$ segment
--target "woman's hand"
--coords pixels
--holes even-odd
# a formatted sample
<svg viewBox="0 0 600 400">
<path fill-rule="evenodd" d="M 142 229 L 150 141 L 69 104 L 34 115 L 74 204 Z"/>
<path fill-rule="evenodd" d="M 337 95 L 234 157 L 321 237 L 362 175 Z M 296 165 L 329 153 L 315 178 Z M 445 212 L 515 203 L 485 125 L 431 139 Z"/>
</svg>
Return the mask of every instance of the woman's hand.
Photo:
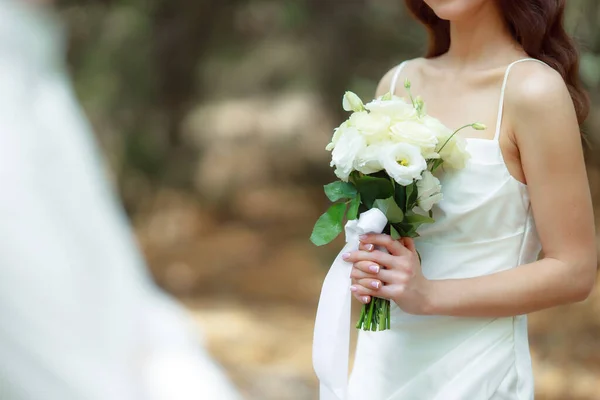
<svg viewBox="0 0 600 400">
<path fill-rule="evenodd" d="M 421 315 L 429 313 L 431 284 L 422 274 L 419 258 L 412 239 L 408 238 L 393 240 L 389 235 L 381 234 L 371 234 L 361 236 L 359 250 L 343 255 L 344 260 L 353 263 L 352 274 L 351 272 L 352 284 L 351 289 L 355 297 L 364 304 L 369 303 L 372 296 L 392 300 L 403 310 L 407 313 Z M 374 249 L 378 246 L 386 249 L 390 254 Z"/>
</svg>

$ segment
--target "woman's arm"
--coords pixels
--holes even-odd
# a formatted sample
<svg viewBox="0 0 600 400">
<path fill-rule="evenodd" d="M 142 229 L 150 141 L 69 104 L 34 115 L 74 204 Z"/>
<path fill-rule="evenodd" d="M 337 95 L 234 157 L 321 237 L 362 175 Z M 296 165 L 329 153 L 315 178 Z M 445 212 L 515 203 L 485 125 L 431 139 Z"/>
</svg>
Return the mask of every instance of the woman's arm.
<svg viewBox="0 0 600 400">
<path fill-rule="evenodd" d="M 536 262 L 491 275 L 469 279 L 432 281 L 431 313 L 447 315 L 478 316 L 505 316 L 522 314 L 562 304 L 584 300 L 589 295 L 595 280 L 597 263 L 593 211 L 583 156 L 580 134 L 571 97 L 560 75 L 547 67 L 535 64 L 515 71 L 506 99 L 506 110 L 520 154 L 522 169 L 527 182 L 534 217 L 543 248 L 544 258 Z"/>
<path fill-rule="evenodd" d="M 589 295 L 595 280 L 597 263 L 593 213 L 578 126 L 572 102 L 562 78 L 556 72 L 537 64 L 534 68 L 515 70 L 510 83 L 511 90 L 507 91 L 505 117 L 513 131 L 520 154 L 522 169 L 527 182 L 534 216 L 544 252 L 544 259 L 501 272 L 474 278 L 430 281 L 423 278 L 418 261 L 410 262 L 411 258 L 397 258 L 384 279 L 368 273 L 370 265 L 384 260 L 377 252 L 359 251 L 349 256 L 347 260 L 356 262 L 353 274 L 357 297 L 378 296 L 383 288 L 384 296 L 393 299 L 404 309 L 410 302 L 410 312 L 424 314 L 497 317 L 519 315 L 562 304 L 584 300 Z M 370 235 L 363 240 L 364 245 L 370 244 L 392 246 L 382 235 Z M 400 283 L 379 289 L 364 290 L 376 279 L 384 281 L 388 279 Z M 400 291 L 392 289 L 400 286 Z"/>
</svg>

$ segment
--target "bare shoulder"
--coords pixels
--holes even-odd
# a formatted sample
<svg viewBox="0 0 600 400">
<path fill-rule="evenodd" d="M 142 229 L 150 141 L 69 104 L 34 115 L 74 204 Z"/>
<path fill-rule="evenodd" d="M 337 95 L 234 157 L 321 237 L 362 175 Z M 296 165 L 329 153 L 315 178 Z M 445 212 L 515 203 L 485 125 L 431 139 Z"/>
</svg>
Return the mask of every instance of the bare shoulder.
<svg viewBox="0 0 600 400">
<path fill-rule="evenodd" d="M 376 97 L 386 94 L 390 90 L 393 78 L 402 63 L 395 66 L 387 72 L 379 82 L 376 91 Z M 406 73 L 406 70 L 414 68 L 416 64 L 422 63 L 420 58 L 415 58 L 417 59 L 406 60 L 401 75 L 399 76 L 398 83 L 401 87 L 403 81 L 404 81 L 403 77 Z"/>
<path fill-rule="evenodd" d="M 560 74 L 555 70 L 547 65 L 532 61 L 530 62 L 524 62 L 514 65 L 511 71 L 506 89 L 505 106 L 512 116 L 519 119 L 523 118 L 539 116 L 549 112 L 556 113 L 558 109 L 564 112 L 574 111 L 573 103 L 565 82 Z"/>
</svg>

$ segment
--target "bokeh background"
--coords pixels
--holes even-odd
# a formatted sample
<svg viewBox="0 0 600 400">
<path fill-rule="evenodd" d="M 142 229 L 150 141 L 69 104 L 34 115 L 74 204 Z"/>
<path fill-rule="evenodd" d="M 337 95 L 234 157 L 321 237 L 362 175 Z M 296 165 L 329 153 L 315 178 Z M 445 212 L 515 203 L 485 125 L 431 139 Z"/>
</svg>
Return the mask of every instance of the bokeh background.
<svg viewBox="0 0 600 400">
<path fill-rule="evenodd" d="M 68 55 L 77 93 L 94 127 L 114 178 L 157 283 L 187 305 L 207 337 L 210 349 L 249 400 L 315 400 L 317 383 L 310 366 L 312 326 L 322 279 L 342 242 L 316 249 L 308 240 L 312 225 L 327 203 L 320 186 L 334 179 L 324 148 L 334 127 L 342 120 L 341 96 L 348 88 L 367 98 L 373 95 L 378 79 L 396 63 L 422 54 L 426 43 L 425 31 L 407 15 L 401 0 L 74 0 L 57 2 L 70 36 Z M 530 334 L 539 400 L 591 400 L 600 398 L 600 289 L 584 303 L 537 313 L 530 317 Z M 600 205 L 600 151 L 595 145 L 600 139 L 600 2 L 593 0 L 569 0 L 567 25 L 582 47 L 582 77 L 594 100 L 591 116 L 585 127 L 591 147 L 587 152 L 590 181 L 596 205 Z"/>
</svg>

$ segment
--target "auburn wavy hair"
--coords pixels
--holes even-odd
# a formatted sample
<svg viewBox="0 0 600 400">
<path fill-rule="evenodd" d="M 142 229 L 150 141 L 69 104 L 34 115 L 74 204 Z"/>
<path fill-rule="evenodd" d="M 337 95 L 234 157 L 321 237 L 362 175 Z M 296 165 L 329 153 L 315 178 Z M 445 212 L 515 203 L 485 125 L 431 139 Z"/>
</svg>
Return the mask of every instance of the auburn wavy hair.
<svg viewBox="0 0 600 400">
<path fill-rule="evenodd" d="M 582 86 L 579 76 L 579 54 L 575 46 L 574 42 L 566 32 L 563 24 L 566 0 L 528 0 L 524 1 L 506 0 L 495 0 L 503 14 L 505 22 L 513 37 L 530 57 L 541 60 L 560 73 L 566 83 L 575 107 L 579 124 L 583 123 L 588 116 L 590 107 L 588 95 Z M 435 57 L 446 53 L 450 46 L 450 21 L 440 19 L 428 5 L 422 0 L 405 0 L 408 8 L 415 17 L 427 27 L 430 38 L 427 58 Z"/>
</svg>

